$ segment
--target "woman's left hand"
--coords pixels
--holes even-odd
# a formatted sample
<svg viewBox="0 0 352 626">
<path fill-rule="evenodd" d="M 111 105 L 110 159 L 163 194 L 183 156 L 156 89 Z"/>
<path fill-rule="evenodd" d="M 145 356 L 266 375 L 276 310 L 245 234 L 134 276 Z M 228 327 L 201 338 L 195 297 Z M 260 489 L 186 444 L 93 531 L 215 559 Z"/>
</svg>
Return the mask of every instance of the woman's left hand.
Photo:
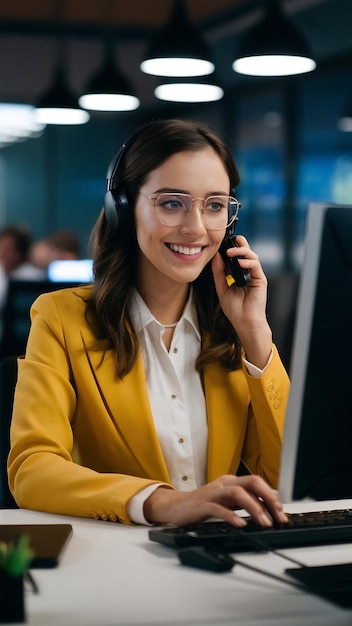
<svg viewBox="0 0 352 626">
<path fill-rule="evenodd" d="M 248 361 L 262 369 L 267 363 L 272 347 L 272 334 L 266 318 L 267 286 L 267 280 L 257 255 L 250 247 L 244 235 L 237 235 L 236 240 L 237 247 L 229 249 L 229 257 L 244 257 L 238 259 L 241 267 L 250 271 L 250 280 L 245 287 L 238 287 L 234 284 L 229 286 L 226 280 L 224 263 L 219 253 L 215 255 L 212 261 L 212 269 L 216 288 L 222 310 L 235 329 L 245 351 Z"/>
</svg>

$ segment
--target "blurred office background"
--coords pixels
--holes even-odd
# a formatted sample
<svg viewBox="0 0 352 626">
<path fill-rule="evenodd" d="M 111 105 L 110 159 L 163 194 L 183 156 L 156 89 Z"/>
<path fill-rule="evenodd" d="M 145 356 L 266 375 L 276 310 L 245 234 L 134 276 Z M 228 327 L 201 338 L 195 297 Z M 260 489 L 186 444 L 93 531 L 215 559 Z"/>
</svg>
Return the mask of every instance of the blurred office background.
<svg viewBox="0 0 352 626">
<path fill-rule="evenodd" d="M 133 94 L 139 99 L 139 106 L 131 111 L 89 111 L 89 121 L 79 125 L 49 124 L 36 128 L 33 137 L 9 139 L 4 129 L 0 129 L 0 228 L 9 223 L 27 224 L 36 240 L 55 230 L 70 229 L 77 233 L 85 257 L 90 230 L 102 205 L 107 166 L 122 142 L 137 125 L 156 117 L 180 116 L 198 118 L 211 123 L 230 141 L 241 176 L 238 196 L 242 204 L 238 232 L 244 232 L 260 256 L 269 278 L 284 277 L 283 288 L 276 292 L 273 305 L 279 318 L 290 314 L 289 296 L 285 297 L 285 287 L 299 271 L 307 206 L 312 200 L 352 204 L 352 0 L 285 0 L 278 2 L 251 0 L 131 0 L 124 2 L 120 0 L 14 0 L 0 5 L 0 104 L 16 103 L 36 106 L 52 86 L 59 68 L 72 95 L 77 99 L 84 93 L 89 82 L 104 64 L 107 50 L 115 71 L 122 72 Z M 159 100 L 154 90 L 167 79 L 142 72 L 140 66 L 150 47 L 182 3 L 182 10 L 207 45 L 215 65 L 215 72 L 207 77 L 190 79 L 194 82 L 214 81 L 222 90 L 223 96 L 212 102 L 176 102 Z M 231 68 L 249 32 L 264 19 L 267 6 L 281 10 L 306 43 L 317 66 L 313 71 L 301 75 L 257 77 L 239 74 Z M 179 27 L 177 38 L 181 42 L 190 35 Z M 270 39 L 277 37 L 268 25 L 267 30 Z"/>
</svg>

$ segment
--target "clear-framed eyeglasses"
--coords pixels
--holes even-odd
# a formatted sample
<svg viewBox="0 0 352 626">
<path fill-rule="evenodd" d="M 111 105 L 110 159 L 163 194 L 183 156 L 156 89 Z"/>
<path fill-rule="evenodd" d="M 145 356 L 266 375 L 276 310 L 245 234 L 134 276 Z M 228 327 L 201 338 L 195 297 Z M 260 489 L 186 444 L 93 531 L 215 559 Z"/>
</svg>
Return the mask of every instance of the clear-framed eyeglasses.
<svg viewBox="0 0 352 626">
<path fill-rule="evenodd" d="M 205 198 L 193 198 L 188 194 L 182 193 L 163 192 L 163 193 L 150 195 L 142 194 L 153 201 L 156 216 L 159 222 L 165 226 L 174 227 L 182 225 L 188 218 L 194 202 L 199 202 L 204 224 L 208 230 L 224 230 L 238 219 L 238 212 L 241 205 L 236 198 L 231 196 L 215 195 Z"/>
</svg>

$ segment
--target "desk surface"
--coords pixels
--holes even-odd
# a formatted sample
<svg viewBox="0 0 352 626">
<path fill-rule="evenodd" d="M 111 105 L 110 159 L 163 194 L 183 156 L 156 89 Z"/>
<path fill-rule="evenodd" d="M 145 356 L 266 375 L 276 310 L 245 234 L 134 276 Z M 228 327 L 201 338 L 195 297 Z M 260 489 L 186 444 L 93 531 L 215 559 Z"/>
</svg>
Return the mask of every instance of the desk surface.
<svg viewBox="0 0 352 626">
<path fill-rule="evenodd" d="M 0 523 L 72 523 L 73 535 L 65 548 L 58 568 L 48 570 L 32 570 L 40 591 L 38 595 L 26 591 L 27 624 L 37 626 L 153 626 L 305 626 L 352 626 L 352 611 L 341 609 L 323 600 L 236 565 L 230 573 L 218 574 L 200 571 L 180 565 L 173 551 L 148 540 L 148 528 L 127 526 L 106 522 L 54 515 L 24 510 L 0 510 Z M 352 544 L 289 550 L 287 553 L 308 565 L 352 562 Z M 276 556 L 268 554 L 241 554 L 241 560 L 277 574 L 282 574 L 287 564 Z M 285 506 L 287 512 L 352 507 L 352 499 L 330 503 L 296 503 Z"/>
</svg>

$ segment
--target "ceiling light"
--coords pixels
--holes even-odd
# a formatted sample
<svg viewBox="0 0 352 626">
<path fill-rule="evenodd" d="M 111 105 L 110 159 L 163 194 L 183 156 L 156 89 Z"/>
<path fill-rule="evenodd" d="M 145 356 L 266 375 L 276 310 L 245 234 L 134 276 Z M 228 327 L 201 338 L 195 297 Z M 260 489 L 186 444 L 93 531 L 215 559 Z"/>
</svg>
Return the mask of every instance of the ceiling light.
<svg viewBox="0 0 352 626">
<path fill-rule="evenodd" d="M 245 35 L 240 46 L 237 57 L 232 66 L 237 73 L 255 76 L 275 76 L 294 75 L 309 72 L 315 69 L 316 63 L 311 57 L 305 40 L 284 13 L 278 0 L 268 0 L 268 7 L 264 18 Z"/>
<path fill-rule="evenodd" d="M 282 115 L 279 113 L 275 111 L 268 111 L 264 116 L 264 124 L 268 127 L 273 129 L 278 128 L 282 125 L 283 120 L 282 119 Z"/>
<path fill-rule="evenodd" d="M 186 76 L 200 76 L 207 75 L 213 72 L 215 68 L 210 58 L 208 47 L 198 29 L 189 21 L 183 0 L 175 0 L 169 22 L 155 36 L 152 40 L 146 55 L 140 66 L 142 71 L 150 75 L 177 77 Z"/>
<path fill-rule="evenodd" d="M 47 93 L 44 94 L 37 103 L 36 112 L 36 117 L 37 121 L 47 124 L 66 125 L 77 125 L 87 123 L 90 117 L 89 113 L 80 107 L 77 100 L 70 91 L 67 85 L 65 73 L 62 67 L 58 66 L 56 70 L 53 82 Z"/>
<path fill-rule="evenodd" d="M 176 82 L 172 81 L 167 83 L 158 85 L 155 89 L 154 93 L 157 98 L 164 101 L 177 102 L 182 103 L 210 102 L 219 100 L 223 97 L 224 93 L 223 89 L 219 86 L 210 81 L 201 80 L 200 82 L 190 81 Z"/>
<path fill-rule="evenodd" d="M 79 104 L 86 109 L 100 111 L 128 111 L 137 109 L 140 105 L 140 101 L 134 94 L 131 86 L 125 76 L 115 66 L 112 53 L 110 47 L 106 45 L 104 64 L 92 78 L 89 82 L 84 93 L 79 99 Z"/>
<path fill-rule="evenodd" d="M 337 126 L 340 131 L 345 132 L 352 132 L 352 101 L 348 101 L 343 113 L 340 117 L 337 122 Z"/>
<path fill-rule="evenodd" d="M 11 129 L 16 130 L 21 134 L 27 134 L 36 133 L 44 129 L 44 125 L 39 123 L 35 118 L 35 107 L 30 105 L 11 103 L 0 103 L 0 127 L 6 127 L 7 130 Z"/>
<path fill-rule="evenodd" d="M 352 116 L 344 116 L 339 119 L 337 123 L 338 128 L 343 132 L 352 132 Z"/>
<path fill-rule="evenodd" d="M 0 103 L 0 142 L 7 145 L 31 137 L 38 137 L 44 129 L 45 125 L 38 122 L 35 117 L 36 113 L 34 107 L 29 105 L 13 103 Z"/>
<path fill-rule="evenodd" d="M 5 132 L 4 133 L 2 129 L 0 131 L 0 144 L 3 145 L 5 145 L 3 144 L 9 145 L 18 141 L 19 140 L 18 137 L 15 137 Z"/>
</svg>

